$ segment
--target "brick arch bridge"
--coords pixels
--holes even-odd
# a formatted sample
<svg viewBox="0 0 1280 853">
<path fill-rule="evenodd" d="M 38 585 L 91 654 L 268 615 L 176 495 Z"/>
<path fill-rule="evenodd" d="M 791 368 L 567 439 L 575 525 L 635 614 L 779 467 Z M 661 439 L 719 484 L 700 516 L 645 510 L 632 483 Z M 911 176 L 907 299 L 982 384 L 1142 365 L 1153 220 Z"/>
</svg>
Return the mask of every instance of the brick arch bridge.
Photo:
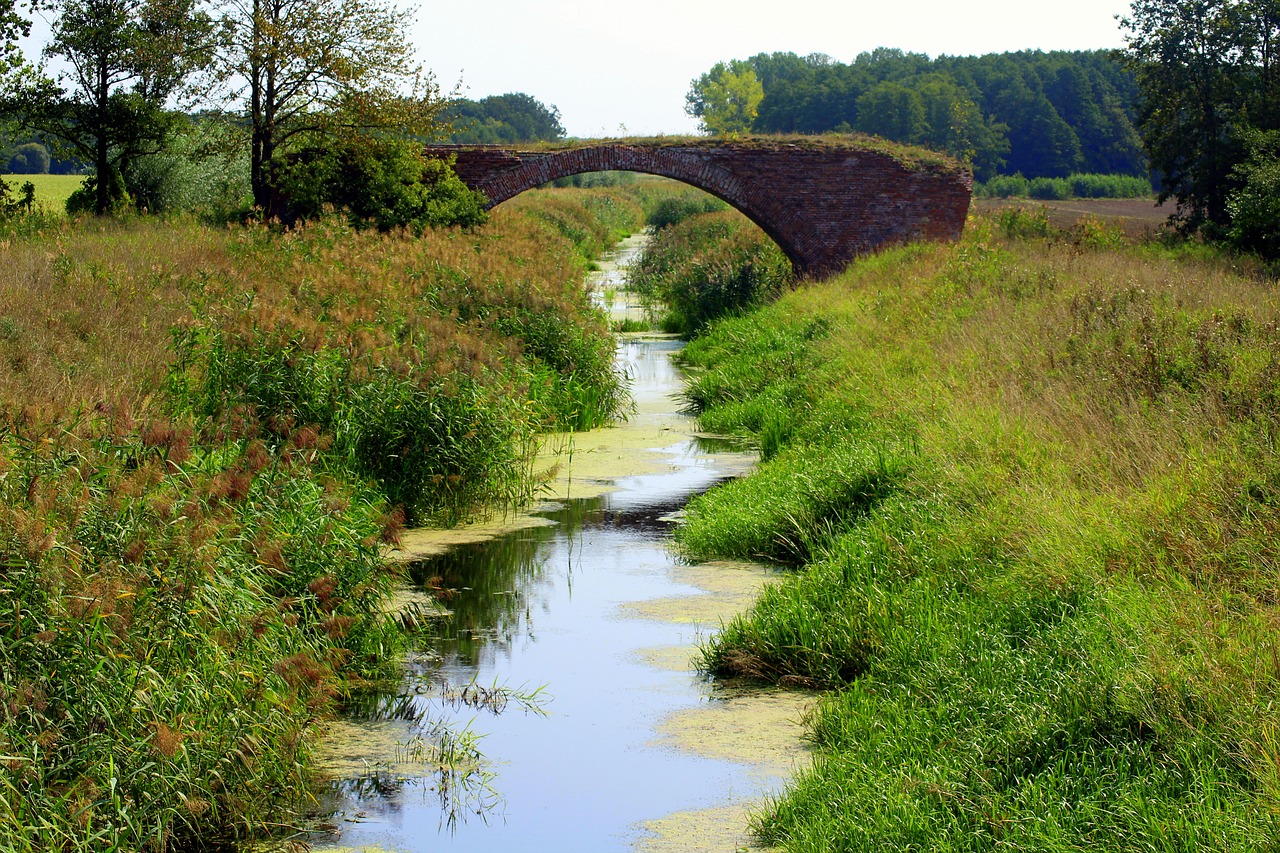
<svg viewBox="0 0 1280 853">
<path fill-rule="evenodd" d="M 798 275 L 811 277 L 840 270 L 854 258 L 885 245 L 922 239 L 951 240 L 961 235 L 970 200 L 972 177 L 970 171 L 941 156 L 848 138 L 817 137 L 777 138 L 760 137 L 734 140 L 693 139 L 591 140 L 557 147 L 431 146 L 426 154 L 442 158 L 455 157 L 455 171 L 468 186 L 485 194 L 491 207 L 552 180 L 581 173 L 618 170 L 655 174 L 684 182 L 721 198 L 758 224 L 785 252 Z"/>
</svg>

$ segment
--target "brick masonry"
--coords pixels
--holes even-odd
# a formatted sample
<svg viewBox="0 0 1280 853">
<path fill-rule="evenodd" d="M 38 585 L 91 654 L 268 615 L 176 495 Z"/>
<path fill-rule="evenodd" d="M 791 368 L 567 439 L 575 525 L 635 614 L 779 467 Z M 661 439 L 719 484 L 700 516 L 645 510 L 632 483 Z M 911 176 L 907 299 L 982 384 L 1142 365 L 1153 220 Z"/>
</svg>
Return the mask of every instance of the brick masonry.
<svg viewBox="0 0 1280 853">
<path fill-rule="evenodd" d="M 527 151 L 499 146 L 436 146 L 426 149 L 429 156 L 456 157 L 455 171 L 467 185 L 485 194 L 491 207 L 552 180 L 580 173 L 612 170 L 641 172 L 673 178 L 713 194 L 744 213 L 776 241 L 801 276 L 817 276 L 839 270 L 857 256 L 891 244 L 922 240 L 954 240 L 963 229 L 970 201 L 973 176 L 965 169 L 929 163 L 907 166 L 886 154 L 840 144 L 823 145 L 820 140 L 797 142 L 754 140 L 713 144 L 686 141 L 630 143 L 626 141 L 585 142 L 577 147 Z"/>
</svg>

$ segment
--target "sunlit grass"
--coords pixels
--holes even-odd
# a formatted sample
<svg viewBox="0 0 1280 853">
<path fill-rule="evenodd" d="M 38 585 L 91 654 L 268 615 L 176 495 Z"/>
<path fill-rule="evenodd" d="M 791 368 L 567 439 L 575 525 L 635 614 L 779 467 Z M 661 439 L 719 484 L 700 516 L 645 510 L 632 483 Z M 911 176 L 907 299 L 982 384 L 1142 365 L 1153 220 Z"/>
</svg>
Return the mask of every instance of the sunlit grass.
<svg viewBox="0 0 1280 853">
<path fill-rule="evenodd" d="M 379 554 L 409 518 L 453 521 L 474 510 L 527 497 L 533 488 L 532 439 L 540 430 L 587 429 L 621 413 L 627 398 L 613 367 L 613 336 L 582 285 L 583 253 L 533 207 L 497 214 L 485 229 L 409 235 L 356 231 L 337 217 L 286 233 L 258 226 L 217 228 L 190 219 L 19 217 L 0 224 L 0 546 L 0 672 L 0 849 L 77 851 L 202 849 L 287 830 L 303 809 L 316 723 L 371 680 L 396 676 L 407 624 L 383 613 L 393 576 Z M 571 206 L 605 244 L 639 205 L 580 192 Z"/>
<path fill-rule="evenodd" d="M 82 186 L 85 178 L 83 175 L 68 175 L 39 174 L 35 175 L 3 175 L 4 180 L 10 185 L 12 191 L 18 191 L 24 183 L 30 182 L 35 187 L 35 206 L 51 213 L 65 213 L 65 201 L 73 192 Z"/>
<path fill-rule="evenodd" d="M 707 646 L 706 665 L 714 671 L 830 690 L 811 721 L 821 757 L 756 821 L 763 838 L 787 850 L 1274 849 L 1280 668 L 1274 632 L 1280 595 L 1280 299 L 1273 285 L 1226 259 L 1179 260 L 1157 248 L 1128 246 L 1094 222 L 1061 232 L 1017 213 L 975 222 L 957 245 L 900 248 L 862 261 L 831 281 L 806 286 L 769 308 L 718 324 L 685 351 L 700 372 L 689 393 L 707 428 L 773 437 L 771 456 L 758 473 L 694 500 L 678 538 L 691 557 L 732 554 L 801 565 Z"/>
</svg>

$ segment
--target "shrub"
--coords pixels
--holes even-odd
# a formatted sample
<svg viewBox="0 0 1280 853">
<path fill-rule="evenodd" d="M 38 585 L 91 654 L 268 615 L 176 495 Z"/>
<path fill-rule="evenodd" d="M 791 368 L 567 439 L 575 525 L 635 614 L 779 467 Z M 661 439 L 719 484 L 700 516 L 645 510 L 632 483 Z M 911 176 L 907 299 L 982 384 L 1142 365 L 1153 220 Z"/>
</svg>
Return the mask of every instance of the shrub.
<svg viewBox="0 0 1280 853">
<path fill-rule="evenodd" d="M 975 186 L 975 194 L 981 197 L 989 197 L 1001 198 L 1020 197 L 1029 197 L 1029 181 L 1020 174 L 1010 176 L 997 176 L 982 184 Z"/>
<path fill-rule="evenodd" d="M 1256 133 L 1250 141 L 1251 153 L 1249 159 L 1236 169 L 1236 175 L 1242 182 L 1242 186 L 1231 195 L 1228 201 L 1228 210 L 1231 220 L 1227 233 L 1227 242 L 1237 249 L 1256 253 L 1267 259 L 1280 259 L 1280 132 Z"/>
<path fill-rule="evenodd" d="M 281 170 L 281 189 L 288 199 L 290 218 L 315 219 L 329 206 L 347 211 L 353 223 L 371 223 L 383 232 L 403 227 L 420 234 L 427 227 L 452 226 L 471 227 L 486 221 L 485 198 L 462 183 L 446 161 L 425 157 L 417 143 L 393 140 L 380 140 L 327 150 L 309 150 L 286 164 L 276 164 Z"/>
<path fill-rule="evenodd" d="M 655 229 L 660 230 L 679 223 L 690 217 L 705 213 L 727 210 L 730 205 L 715 197 L 698 191 L 660 198 L 647 216 L 646 223 Z"/>
<path fill-rule="evenodd" d="M 99 179 L 97 175 L 89 175 L 85 179 L 81 187 L 70 194 L 64 204 L 68 214 L 95 213 L 97 206 L 97 188 Z M 117 213 L 125 210 L 130 206 L 131 201 L 124 178 L 118 171 L 112 170 L 108 178 L 111 184 L 109 213 Z"/>
<path fill-rule="evenodd" d="M 1030 181 L 1028 192 L 1029 198 L 1044 200 L 1064 200 L 1071 197 L 1071 189 L 1066 179 L 1060 178 L 1036 178 Z"/>
</svg>

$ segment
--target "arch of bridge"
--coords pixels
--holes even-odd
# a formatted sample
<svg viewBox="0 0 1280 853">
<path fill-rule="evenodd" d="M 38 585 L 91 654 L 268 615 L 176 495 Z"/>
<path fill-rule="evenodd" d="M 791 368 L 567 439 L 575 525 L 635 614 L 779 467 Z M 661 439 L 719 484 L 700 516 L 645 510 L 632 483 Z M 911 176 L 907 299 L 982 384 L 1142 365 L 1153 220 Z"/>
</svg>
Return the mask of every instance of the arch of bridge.
<svg viewBox="0 0 1280 853">
<path fill-rule="evenodd" d="M 665 176 L 708 191 L 744 213 L 778 244 L 800 275 L 818 275 L 838 270 L 859 255 L 887 244 L 923 239 L 955 239 L 963 229 L 973 182 L 969 171 L 943 158 L 923 163 L 900 160 L 883 152 L 848 144 L 763 140 L 598 141 L 560 148 L 523 150 L 497 146 L 435 146 L 427 149 L 428 155 L 455 158 L 455 171 L 466 184 L 486 195 L 490 207 L 558 178 L 597 171 L 631 171 Z"/>
</svg>

